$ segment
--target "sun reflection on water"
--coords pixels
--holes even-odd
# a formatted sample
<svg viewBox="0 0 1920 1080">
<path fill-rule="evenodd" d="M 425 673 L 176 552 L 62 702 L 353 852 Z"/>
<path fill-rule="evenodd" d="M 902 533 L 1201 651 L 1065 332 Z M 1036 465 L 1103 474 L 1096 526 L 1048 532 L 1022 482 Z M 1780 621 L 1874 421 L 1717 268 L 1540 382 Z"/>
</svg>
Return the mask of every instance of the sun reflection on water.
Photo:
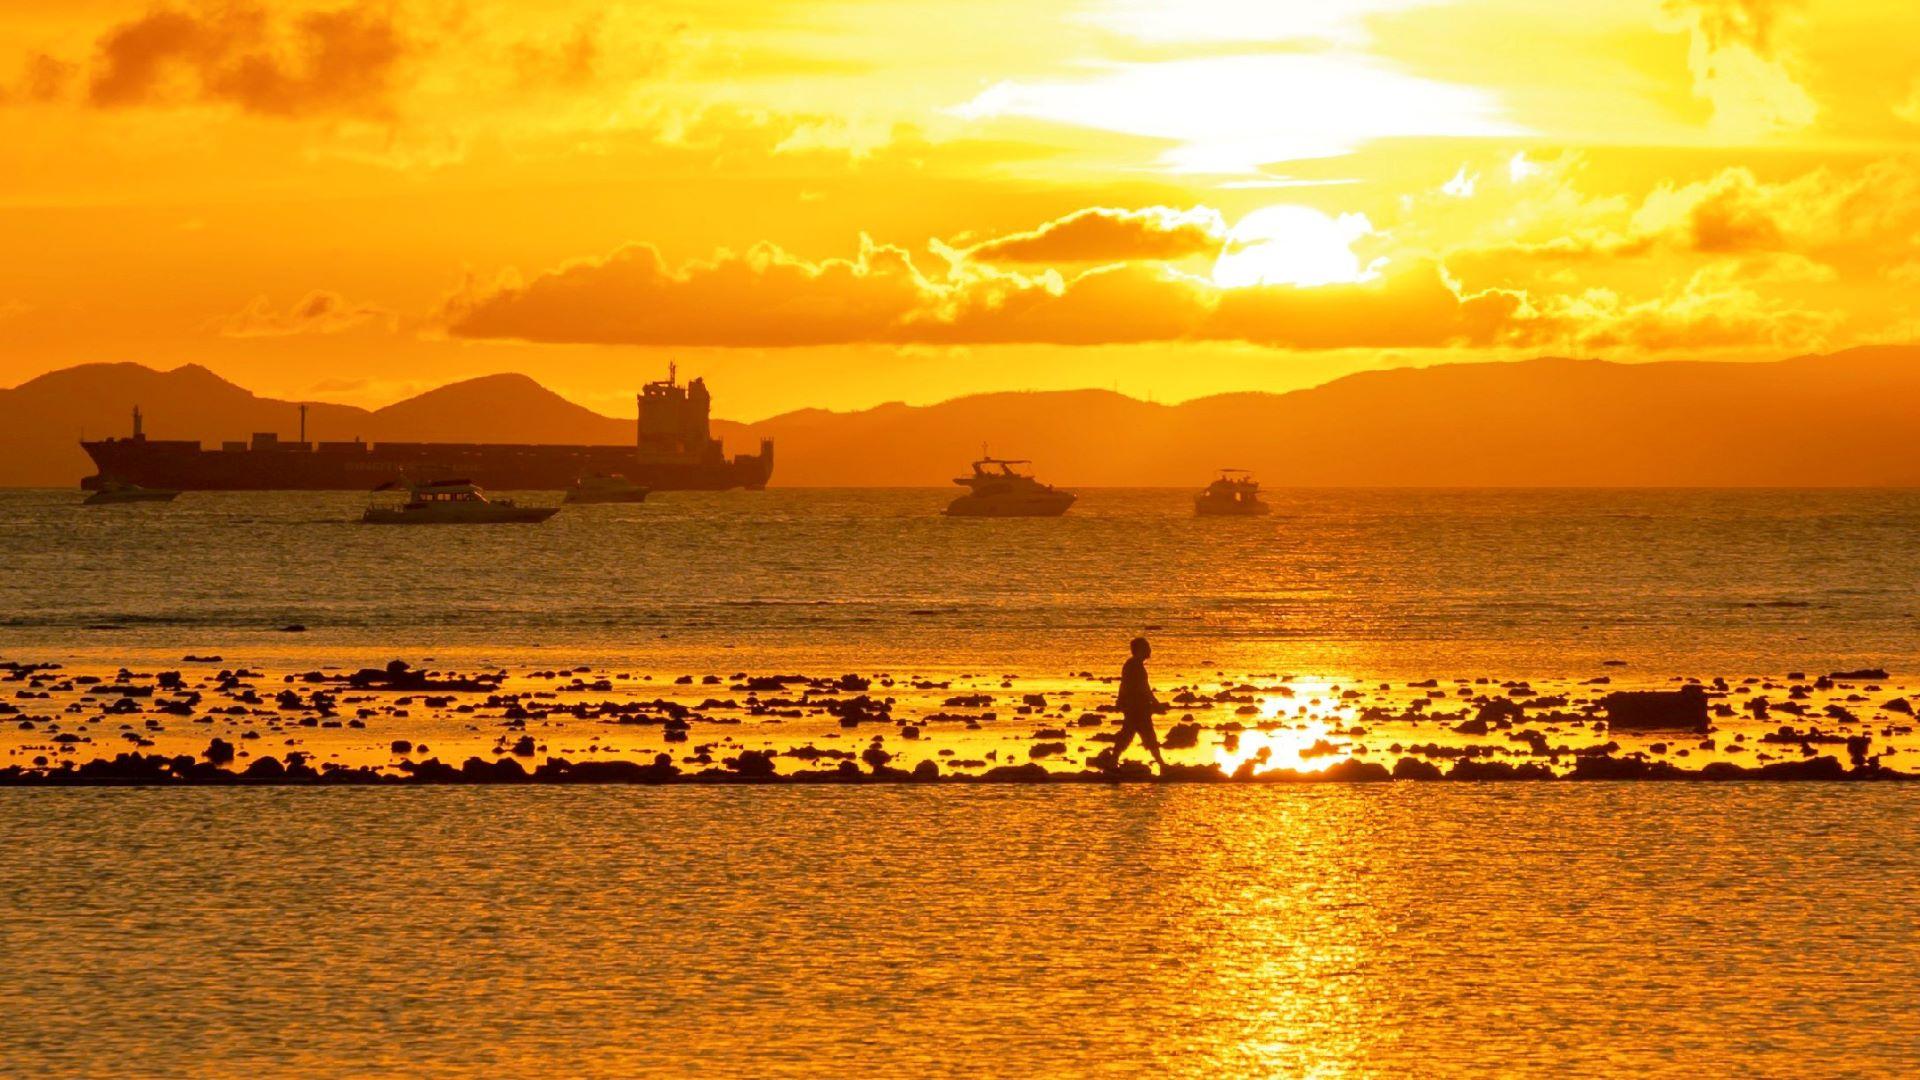
<svg viewBox="0 0 1920 1080">
<path fill-rule="evenodd" d="M 1352 745 L 1347 736 L 1350 710 L 1340 705 L 1340 686 L 1329 679 L 1308 679 L 1288 683 L 1284 691 L 1260 695 L 1256 725 L 1241 731 L 1214 748 L 1213 762 L 1229 775 L 1251 762 L 1255 774 L 1284 770 L 1317 773 L 1351 757 Z"/>
<path fill-rule="evenodd" d="M 1216 804 L 1208 808 L 1222 829 L 1192 853 L 1195 871 L 1178 879 L 1181 908 L 1206 915 L 1181 928 L 1205 957 L 1203 980 L 1194 989 L 1200 1029 L 1207 1035 L 1195 1045 L 1204 1065 L 1196 1075 L 1275 1075 L 1332 1077 L 1368 1074 L 1372 1048 L 1394 1037 L 1382 1004 L 1394 994 L 1390 981 L 1383 978 L 1382 950 L 1389 949 L 1393 928 L 1375 893 L 1376 884 L 1361 855 L 1378 824 L 1378 808 L 1352 798 L 1339 805 L 1313 795 L 1262 799 L 1258 805 Z"/>
</svg>

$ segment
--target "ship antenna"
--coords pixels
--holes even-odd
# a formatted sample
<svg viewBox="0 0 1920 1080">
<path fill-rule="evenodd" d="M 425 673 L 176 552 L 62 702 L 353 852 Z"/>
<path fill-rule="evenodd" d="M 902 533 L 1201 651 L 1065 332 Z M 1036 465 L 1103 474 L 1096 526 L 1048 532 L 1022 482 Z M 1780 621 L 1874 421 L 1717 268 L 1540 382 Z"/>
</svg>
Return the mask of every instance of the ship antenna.
<svg viewBox="0 0 1920 1080">
<path fill-rule="evenodd" d="M 677 377 L 677 362 L 670 360 L 669 369 L 669 378 L 668 382 L 669 386 L 675 385 Z"/>
<path fill-rule="evenodd" d="M 133 408 L 132 416 L 133 424 L 133 436 L 136 440 L 141 438 L 143 434 L 142 414 L 137 403 Z"/>
<path fill-rule="evenodd" d="M 306 444 L 306 424 L 308 409 L 307 404 L 303 403 L 299 405 L 300 424 L 299 425 L 299 439 L 302 444 Z"/>
</svg>

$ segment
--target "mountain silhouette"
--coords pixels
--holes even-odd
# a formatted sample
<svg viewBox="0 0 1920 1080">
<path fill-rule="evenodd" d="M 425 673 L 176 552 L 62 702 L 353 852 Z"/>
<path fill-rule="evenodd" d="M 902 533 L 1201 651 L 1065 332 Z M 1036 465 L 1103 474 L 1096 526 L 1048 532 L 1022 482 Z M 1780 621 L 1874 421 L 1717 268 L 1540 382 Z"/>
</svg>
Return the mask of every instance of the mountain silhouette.
<svg viewBox="0 0 1920 1080">
<path fill-rule="evenodd" d="M 631 442 L 635 436 L 634 419 L 614 419 L 573 403 L 522 374 L 496 374 L 449 384 L 369 413 L 364 436 L 369 441 L 399 441 L 616 444 Z"/>
<path fill-rule="evenodd" d="M 936 484 L 960 473 L 985 440 L 996 454 L 1032 458 L 1043 478 L 1064 485 L 1201 486 L 1219 467 L 1250 467 L 1270 486 L 1905 486 L 1920 484 L 1920 347 L 1879 347 L 1766 363 L 1665 362 L 1630 364 L 1557 358 L 1366 372 L 1287 394 L 1235 393 L 1162 406 L 1103 391 L 977 395 L 923 407 L 889 405 L 844 415 L 807 409 L 751 426 L 750 434 L 775 438 L 781 450 L 778 485 Z"/>
<path fill-rule="evenodd" d="M 980 394 L 925 406 L 889 404 L 849 413 L 807 408 L 749 425 L 715 420 L 713 431 L 737 452 L 768 436 L 780 445 L 776 485 L 946 485 L 987 443 L 996 454 L 1034 459 L 1041 477 L 1058 484 L 1198 487 L 1220 466 L 1252 468 L 1271 486 L 1920 486 L 1920 347 L 1865 348 L 1767 363 L 1664 362 L 1633 364 L 1558 358 L 1367 372 L 1287 394 L 1235 393 L 1164 406 L 1100 390 Z M 0 486 L 72 485 L 92 471 L 76 440 L 128 431 L 131 407 L 142 406 L 149 436 L 218 442 L 268 430 L 292 439 L 299 423 L 296 403 L 259 397 L 194 364 L 164 372 L 124 363 L 86 365 L 46 374 L 0 394 Z M 621 444 L 633 438 L 633 419 L 608 417 L 569 401 L 523 375 L 494 375 L 451 384 L 376 410 L 317 403 L 309 407 L 311 439 Z"/>
</svg>

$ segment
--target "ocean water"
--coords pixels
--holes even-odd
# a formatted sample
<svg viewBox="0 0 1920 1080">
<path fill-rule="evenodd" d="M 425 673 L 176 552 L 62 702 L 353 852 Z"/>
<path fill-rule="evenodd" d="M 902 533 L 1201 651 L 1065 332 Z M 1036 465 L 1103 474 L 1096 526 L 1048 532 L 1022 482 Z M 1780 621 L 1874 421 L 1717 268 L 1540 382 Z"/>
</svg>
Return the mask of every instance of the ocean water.
<svg viewBox="0 0 1920 1080">
<path fill-rule="evenodd" d="M 1062 520 L 948 520 L 937 513 L 952 492 L 931 489 L 668 493 L 636 506 L 569 507 L 543 526 L 383 529 L 354 524 L 364 496 L 332 493 L 188 493 L 173 504 L 82 509 L 74 492 L 0 491 L 0 653 L 16 657 L 162 658 L 217 650 L 260 662 L 432 656 L 511 664 L 578 660 L 679 667 L 1062 671 L 1110 668 L 1128 636 L 1150 631 L 1163 669 L 1315 672 L 1332 675 L 1554 675 L 1624 659 L 1637 671 L 1692 675 L 1876 665 L 1912 669 L 1920 646 L 1920 491 L 1270 491 L 1270 519 L 1195 519 L 1186 491 L 1090 489 Z"/>
<path fill-rule="evenodd" d="M 21 1076 L 1030 1075 L 1331 1076 L 1533 1075 L 1910 1076 L 1920 1049 L 1920 954 L 1908 886 L 1920 873 L 1920 834 L 1905 785 L 1406 785 L 1279 788 L 124 790 L 0 791 L 0 1072 Z"/>
<path fill-rule="evenodd" d="M 0 790 L 0 1073 L 27 1075 L 1091 1075 L 1907 1075 L 1920 1051 L 1920 953 L 1907 886 L 1920 871 L 1912 786 L 1730 783 L 1262 787 L 580 788 Z M 1148 630 L 1163 686 L 1184 673 L 1301 673 L 1301 693 L 1372 677 L 1583 679 L 1603 669 L 1626 682 L 1884 665 L 1900 690 L 1920 659 L 1920 492 L 1274 492 L 1268 520 L 1195 520 L 1182 491 L 1090 491 L 1059 521 L 946 521 L 941 491 L 780 491 L 661 496 L 640 506 L 572 508 L 536 527 L 380 529 L 354 525 L 361 498 L 326 494 L 188 494 L 172 505 L 81 510 L 73 492 L 0 492 L 0 660 L 66 660 L 76 671 L 213 653 L 275 672 L 403 656 L 514 668 L 590 661 L 652 690 L 677 671 L 952 672 L 968 688 L 1061 680 L 1071 706 L 1107 690 L 1068 671 L 1111 672 L 1128 636 Z M 316 732 L 310 748 L 349 758 L 422 733 L 383 713 L 364 731 Z M 428 733 L 444 753 L 459 732 L 488 744 L 498 721 L 458 715 Z M 170 721 L 162 733 L 189 753 L 216 728 Z M 990 736 L 1025 759 L 1031 721 Z M 598 731 L 541 729 L 566 754 Z M 700 736 L 761 740 L 774 728 L 721 726 Z M 119 746 L 118 717 L 91 725 L 102 750 Z"/>
</svg>

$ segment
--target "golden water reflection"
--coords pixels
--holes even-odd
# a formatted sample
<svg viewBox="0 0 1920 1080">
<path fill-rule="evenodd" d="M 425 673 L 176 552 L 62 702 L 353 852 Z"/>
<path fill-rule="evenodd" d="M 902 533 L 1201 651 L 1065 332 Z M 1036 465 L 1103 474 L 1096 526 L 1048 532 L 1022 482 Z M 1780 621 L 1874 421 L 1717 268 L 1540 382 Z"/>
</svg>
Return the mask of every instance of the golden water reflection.
<svg viewBox="0 0 1920 1080">
<path fill-rule="evenodd" d="M 1904 885 L 1920 873 L 1920 835 L 1906 785 L 1525 784 L 1120 788 L 202 790 L 0 792 L 1 1051 L 23 1073 L 98 1073 L 138 1060 L 158 1074 L 228 1076 L 257 1073 L 855 1075 L 1458 1075 L 1898 1073 L 1920 1041 L 1920 955 Z"/>
</svg>

